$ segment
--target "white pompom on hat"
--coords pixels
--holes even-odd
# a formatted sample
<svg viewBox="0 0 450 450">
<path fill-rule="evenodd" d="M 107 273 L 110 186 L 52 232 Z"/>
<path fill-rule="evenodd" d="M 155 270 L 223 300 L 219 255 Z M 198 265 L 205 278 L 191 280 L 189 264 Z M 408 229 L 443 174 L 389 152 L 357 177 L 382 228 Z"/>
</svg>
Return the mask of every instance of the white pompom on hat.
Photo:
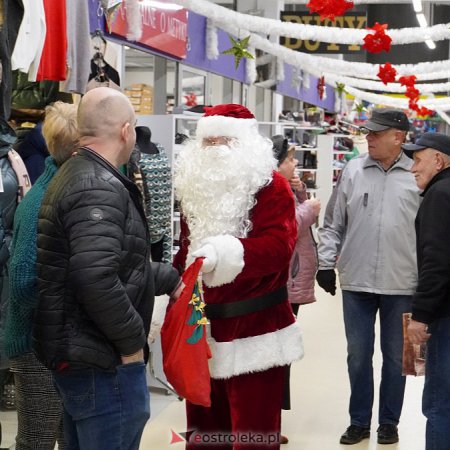
<svg viewBox="0 0 450 450">
<path fill-rule="evenodd" d="M 208 137 L 216 137 L 221 136 L 239 138 L 247 136 L 249 133 L 258 133 L 257 122 L 253 114 L 244 106 L 237 104 L 224 104 L 211 107 L 205 107 L 205 113 L 198 121 L 196 132 L 196 137 L 200 139 Z"/>
</svg>

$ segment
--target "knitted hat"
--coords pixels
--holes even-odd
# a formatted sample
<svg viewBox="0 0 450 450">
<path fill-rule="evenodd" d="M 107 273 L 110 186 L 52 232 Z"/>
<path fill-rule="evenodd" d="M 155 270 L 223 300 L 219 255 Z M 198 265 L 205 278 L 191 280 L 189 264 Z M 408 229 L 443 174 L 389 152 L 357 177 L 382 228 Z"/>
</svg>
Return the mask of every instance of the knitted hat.
<svg viewBox="0 0 450 450">
<path fill-rule="evenodd" d="M 288 155 L 288 139 L 281 135 L 276 135 L 271 137 L 271 138 L 273 145 L 273 150 L 274 156 L 277 160 L 278 167 L 279 166 L 280 166 Z"/>
<path fill-rule="evenodd" d="M 237 104 L 224 104 L 211 107 L 205 107 L 205 114 L 199 120 L 197 126 L 196 135 L 198 138 L 222 136 L 240 138 L 251 133 L 258 133 L 256 120 L 253 114 L 244 106 Z"/>
</svg>

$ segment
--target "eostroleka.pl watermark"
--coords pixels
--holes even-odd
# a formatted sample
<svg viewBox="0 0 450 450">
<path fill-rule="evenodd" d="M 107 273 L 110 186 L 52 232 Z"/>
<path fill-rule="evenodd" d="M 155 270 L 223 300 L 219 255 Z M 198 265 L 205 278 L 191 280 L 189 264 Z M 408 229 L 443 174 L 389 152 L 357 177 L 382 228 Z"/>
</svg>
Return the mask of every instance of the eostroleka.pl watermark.
<svg viewBox="0 0 450 450">
<path fill-rule="evenodd" d="M 223 432 L 205 432 L 191 431 L 187 433 L 176 433 L 172 431 L 172 439 L 171 444 L 183 441 L 184 440 L 199 446 L 214 444 L 219 446 L 222 445 L 238 444 L 243 445 L 253 445 L 258 444 L 262 446 L 274 444 L 280 441 L 280 433 L 261 433 L 248 431 L 248 432 L 227 433 Z"/>
</svg>

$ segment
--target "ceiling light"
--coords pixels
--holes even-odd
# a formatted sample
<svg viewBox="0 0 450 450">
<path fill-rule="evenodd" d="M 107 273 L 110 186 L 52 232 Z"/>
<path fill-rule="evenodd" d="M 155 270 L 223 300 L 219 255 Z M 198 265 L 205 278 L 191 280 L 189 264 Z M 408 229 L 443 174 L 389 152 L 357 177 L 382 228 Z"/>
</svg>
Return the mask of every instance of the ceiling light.
<svg viewBox="0 0 450 450">
<path fill-rule="evenodd" d="M 420 27 L 424 28 L 427 27 L 427 21 L 424 14 L 422 13 L 416 15 L 418 23 L 419 23 Z"/>
<path fill-rule="evenodd" d="M 422 1 L 420 0 L 412 0 L 414 11 L 417 13 L 421 13 L 422 11 Z"/>
</svg>

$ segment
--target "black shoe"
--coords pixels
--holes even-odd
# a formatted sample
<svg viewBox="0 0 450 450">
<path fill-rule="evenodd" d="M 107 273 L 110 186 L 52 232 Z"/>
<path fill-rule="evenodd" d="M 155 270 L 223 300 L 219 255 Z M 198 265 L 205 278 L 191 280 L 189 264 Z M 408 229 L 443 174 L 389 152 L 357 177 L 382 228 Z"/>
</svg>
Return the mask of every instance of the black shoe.
<svg viewBox="0 0 450 450">
<path fill-rule="evenodd" d="M 380 444 L 391 444 L 396 443 L 399 441 L 398 432 L 397 426 L 392 424 L 382 424 L 378 427 L 377 434 L 378 432 L 378 437 L 377 442 Z"/>
<path fill-rule="evenodd" d="M 352 445 L 358 443 L 363 440 L 370 437 L 370 428 L 361 427 L 356 425 L 350 425 L 340 439 L 340 444 Z"/>
</svg>

